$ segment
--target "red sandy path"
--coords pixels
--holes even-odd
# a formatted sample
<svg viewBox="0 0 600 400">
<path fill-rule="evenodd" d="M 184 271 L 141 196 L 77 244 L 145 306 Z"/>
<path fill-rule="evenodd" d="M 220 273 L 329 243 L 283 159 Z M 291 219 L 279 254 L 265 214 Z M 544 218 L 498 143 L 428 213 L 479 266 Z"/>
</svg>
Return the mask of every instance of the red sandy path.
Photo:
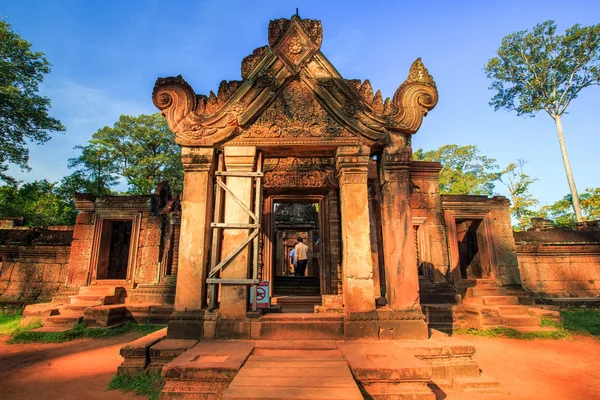
<svg viewBox="0 0 600 400">
<path fill-rule="evenodd" d="M 450 400 L 459 399 L 516 399 L 522 400 L 539 399 L 573 400 L 590 399 L 600 399 L 600 340 L 580 336 L 573 340 L 524 340 L 477 337 L 464 335 L 457 336 L 476 345 L 475 360 L 486 376 L 498 380 L 506 393 L 499 395 L 487 395 L 469 396 L 453 394 L 446 398 Z"/>
<path fill-rule="evenodd" d="M 477 351 L 475 358 L 484 374 L 499 381 L 506 393 L 500 395 L 449 393 L 446 400 L 505 399 L 600 399 L 600 340 L 578 337 L 576 341 L 560 340 L 540 340 L 528 341 L 511 339 L 459 336 L 476 345 Z M 90 399 L 97 400 L 144 399 L 136 396 L 123 394 L 117 391 L 106 391 L 107 386 L 121 360 L 119 349 L 122 345 L 133 340 L 135 336 L 131 334 L 109 339 L 88 339 L 59 344 L 40 344 L 6 345 L 6 338 L 0 338 L 0 398 L 4 400 L 23 399 Z"/>
<path fill-rule="evenodd" d="M 123 394 L 119 391 L 106 391 L 108 385 L 122 359 L 119 354 L 119 350 L 122 345 L 136 339 L 140 335 L 129 334 L 109 339 L 85 339 L 59 344 L 20 344 L 10 345 L 6 344 L 7 337 L 0 337 L 0 400 L 58 399 L 73 400 L 77 399 L 96 400 L 114 400 L 131 399 L 142 400 L 146 397 Z"/>
</svg>

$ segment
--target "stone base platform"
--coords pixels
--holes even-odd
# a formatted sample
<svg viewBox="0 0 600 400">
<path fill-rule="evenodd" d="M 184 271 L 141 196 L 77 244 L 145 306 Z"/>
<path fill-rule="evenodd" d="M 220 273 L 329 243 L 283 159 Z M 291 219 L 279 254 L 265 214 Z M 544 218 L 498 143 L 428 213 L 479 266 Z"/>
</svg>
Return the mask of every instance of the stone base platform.
<svg viewBox="0 0 600 400">
<path fill-rule="evenodd" d="M 476 348 L 468 342 L 434 331 L 429 339 L 421 340 L 359 341 L 325 340 L 215 340 L 207 341 L 165 340 L 163 331 L 137 340 L 120 350 L 125 360 L 117 373 L 122 374 L 161 370 L 166 383 L 160 399 L 351 399 L 355 398 L 433 400 L 450 392 L 476 391 L 498 393 L 501 389 L 496 381 L 482 376 L 478 366 L 472 359 Z"/>
<path fill-rule="evenodd" d="M 375 311 L 349 314 L 337 312 L 302 313 L 256 313 L 248 312 L 245 318 L 233 319 L 221 318 L 218 313 L 205 310 L 173 313 L 168 323 L 168 339 L 213 340 L 299 340 L 309 338 L 316 340 L 384 340 L 425 339 L 429 336 L 425 317 L 420 308 L 407 310 L 392 310 L 384 306 Z"/>
</svg>

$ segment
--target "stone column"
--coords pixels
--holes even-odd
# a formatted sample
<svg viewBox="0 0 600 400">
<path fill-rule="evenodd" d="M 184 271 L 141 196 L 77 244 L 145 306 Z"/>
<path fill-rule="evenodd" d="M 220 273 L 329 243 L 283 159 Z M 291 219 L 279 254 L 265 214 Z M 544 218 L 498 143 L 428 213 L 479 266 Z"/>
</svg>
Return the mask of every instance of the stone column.
<svg viewBox="0 0 600 400">
<path fill-rule="evenodd" d="M 249 325 L 245 323 L 247 307 L 248 285 L 221 285 L 218 330 L 217 335 L 223 336 L 227 333 L 227 338 L 244 337 L 248 334 L 247 330 Z M 225 168 L 229 172 L 249 172 L 254 171 L 256 152 L 256 148 L 251 146 L 237 147 L 224 147 Z M 222 272 L 221 277 L 232 279 L 249 279 L 250 258 L 249 247 L 245 247 Z M 253 179 L 246 177 L 233 177 L 229 176 L 226 180 L 226 185 L 245 206 L 252 210 L 253 190 Z M 223 229 L 221 259 L 225 258 L 237 248 L 249 236 L 249 229 Z M 230 195 L 226 193 L 224 205 L 224 223 L 250 223 L 252 218 L 234 201 Z M 227 322 L 221 320 L 231 320 Z"/>
<path fill-rule="evenodd" d="M 427 338 L 427 332 L 426 326 L 420 307 L 418 274 L 416 250 L 412 223 L 411 202 L 410 164 L 412 156 L 412 151 L 406 137 L 401 146 L 385 148 L 381 161 L 382 165 L 382 224 L 384 260 L 386 279 L 386 296 L 388 303 L 386 311 L 393 322 L 389 327 L 394 339 L 407 338 Z"/>
<path fill-rule="evenodd" d="M 177 275 L 177 287 L 175 300 L 174 311 L 168 326 L 168 338 L 202 339 L 203 335 L 203 314 L 200 310 L 206 306 L 207 290 L 206 281 L 209 247 L 210 231 L 213 203 L 213 191 L 214 149 L 208 148 L 182 147 L 182 158 L 184 169 L 184 184 L 181 205 L 182 211 L 180 233 Z"/>
<path fill-rule="evenodd" d="M 372 337 L 377 334 L 377 323 L 376 318 L 373 279 L 373 266 L 371 250 L 369 211 L 367 183 L 367 169 L 370 156 L 367 148 L 356 146 L 344 146 L 337 149 L 336 156 L 336 162 L 340 191 L 340 208 L 342 231 L 342 278 L 344 307 L 347 318 L 345 329 L 346 338 L 367 337 Z"/>
</svg>

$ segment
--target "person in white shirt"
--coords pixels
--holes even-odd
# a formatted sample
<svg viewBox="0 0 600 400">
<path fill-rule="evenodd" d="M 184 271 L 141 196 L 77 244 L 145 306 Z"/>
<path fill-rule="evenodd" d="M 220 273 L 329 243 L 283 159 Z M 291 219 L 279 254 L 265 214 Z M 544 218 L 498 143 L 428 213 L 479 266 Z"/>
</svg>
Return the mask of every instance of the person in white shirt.
<svg viewBox="0 0 600 400">
<path fill-rule="evenodd" d="M 300 237 L 297 238 L 298 242 L 294 249 L 295 270 L 294 275 L 297 276 L 304 276 L 308 261 L 308 250 L 309 252 L 308 246 L 303 243 L 303 239 Z"/>
</svg>

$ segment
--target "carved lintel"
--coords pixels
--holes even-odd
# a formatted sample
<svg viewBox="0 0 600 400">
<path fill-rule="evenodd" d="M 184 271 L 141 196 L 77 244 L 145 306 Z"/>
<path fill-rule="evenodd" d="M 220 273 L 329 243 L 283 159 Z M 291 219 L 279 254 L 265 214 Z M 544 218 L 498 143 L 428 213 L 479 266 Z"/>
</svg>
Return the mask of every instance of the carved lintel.
<svg viewBox="0 0 600 400">
<path fill-rule="evenodd" d="M 396 132 L 414 134 L 419 128 L 425 115 L 434 108 L 438 101 L 438 95 L 437 88 L 433 79 L 419 57 L 411 66 L 407 80 L 403 82 L 395 93 L 392 105 L 393 113 L 388 116 L 388 129 L 392 131 L 391 136 Z"/>
</svg>

